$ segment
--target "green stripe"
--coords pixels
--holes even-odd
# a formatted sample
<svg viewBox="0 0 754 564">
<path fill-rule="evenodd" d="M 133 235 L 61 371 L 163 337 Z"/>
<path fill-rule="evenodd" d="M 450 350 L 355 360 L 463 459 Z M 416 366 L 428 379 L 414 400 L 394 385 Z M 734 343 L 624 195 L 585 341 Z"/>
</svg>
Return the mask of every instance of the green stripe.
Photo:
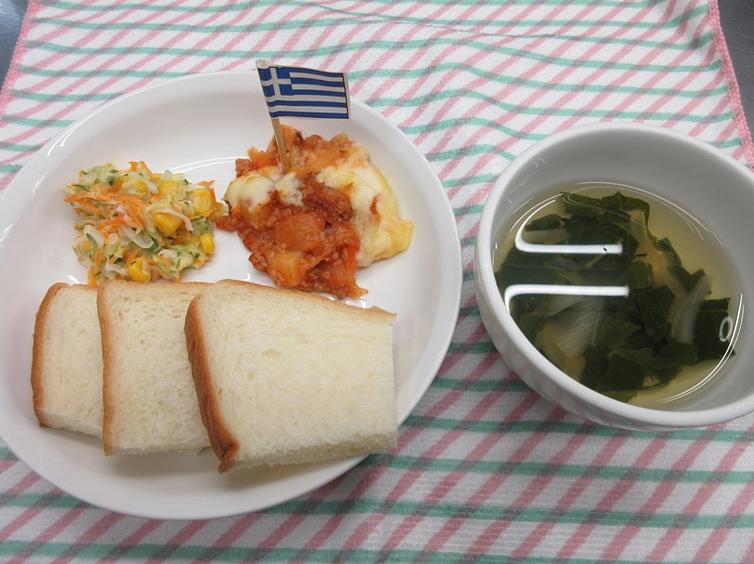
<svg viewBox="0 0 754 564">
<path fill-rule="evenodd" d="M 592 59 L 581 60 L 577 59 L 556 58 L 529 50 L 491 45 L 478 41 L 467 39 L 443 37 L 432 39 L 432 45 L 444 45 L 472 47 L 488 52 L 509 55 L 570 68 L 603 68 L 615 70 L 639 70 L 648 72 L 655 71 L 667 73 L 678 73 L 716 71 L 720 68 L 720 59 L 707 66 L 689 65 L 664 65 L 601 61 Z M 223 51 L 207 49 L 177 48 L 172 47 L 160 48 L 138 46 L 128 47 L 76 47 L 50 42 L 43 42 L 30 40 L 26 42 L 28 48 L 58 53 L 91 55 L 163 55 L 220 58 L 249 59 L 248 50 L 235 50 Z M 286 51 L 287 57 L 321 56 L 331 54 L 341 54 L 362 49 L 367 47 L 371 50 L 383 50 L 425 48 L 428 40 L 421 39 L 397 43 L 385 40 L 362 42 L 352 42 L 346 45 L 339 45 L 309 49 L 298 49 Z M 265 50 L 254 53 L 255 58 L 272 58 L 281 56 L 278 50 Z"/>
<path fill-rule="evenodd" d="M 519 87 L 569 92 L 576 91 L 594 93 L 616 93 L 662 95 L 693 98 L 723 94 L 727 91 L 724 85 L 710 89 L 695 90 L 691 89 L 683 90 L 644 87 L 640 86 L 614 86 L 610 84 L 574 84 L 562 82 L 556 84 L 532 79 L 524 80 L 516 76 L 496 73 L 457 63 L 444 63 L 425 67 L 414 67 L 409 70 L 385 68 L 373 70 L 349 71 L 351 81 L 374 78 L 421 78 L 438 73 L 447 73 L 458 71 L 474 75 L 492 82 L 503 84 L 514 84 Z M 20 69 L 23 73 L 47 77 L 66 77 L 70 78 L 109 77 L 151 78 L 165 79 L 183 77 L 187 73 L 176 71 L 146 71 L 127 69 L 57 70 L 21 65 Z M 452 96 L 446 93 L 467 93 L 468 89 L 457 89 L 415 97 L 408 101 L 400 99 L 402 105 L 409 103 L 416 104 Z"/>
<path fill-rule="evenodd" d="M 480 214 L 483 210 L 483 204 L 476 204 L 469 206 L 462 206 L 457 208 L 453 208 L 453 211 L 456 216 L 462 216 L 470 214 Z M 450 184 L 446 182 L 445 184 Z"/>
<path fill-rule="evenodd" d="M 460 98 L 474 98 L 502 108 L 509 108 L 518 106 L 502 102 L 498 97 L 466 88 L 461 89 L 445 90 L 421 96 L 412 97 L 408 99 L 399 97 L 389 97 L 381 96 L 367 99 L 366 103 L 377 107 L 396 106 L 404 108 L 409 107 L 417 107 L 441 100 Z M 722 87 L 691 93 L 687 92 L 682 97 L 698 98 L 706 98 L 713 95 L 718 96 L 724 95 L 727 87 L 723 85 Z M 476 125 L 483 125 L 494 124 L 494 121 L 478 118 L 469 118 L 469 122 Z M 675 96 L 674 92 L 665 91 L 651 94 L 661 96 Z M 577 84 L 570 88 L 563 88 L 563 90 L 574 92 L 583 90 Z M 466 123 L 467 120 L 454 119 L 447 122 L 456 123 Z M 580 111 L 578 109 L 564 111 Z M 524 82 L 519 85 L 525 87 Z M 543 89 L 548 90 L 545 85 Z"/>
<path fill-rule="evenodd" d="M 667 112 L 627 111 L 616 112 L 612 109 L 592 109 L 586 110 L 581 107 L 567 108 L 560 108 L 542 107 L 531 105 L 524 106 L 507 102 L 483 93 L 468 90 L 462 95 L 466 98 L 481 100 L 504 111 L 525 115 L 545 115 L 565 117 L 593 117 L 617 119 L 645 119 L 668 120 L 697 122 L 710 123 L 726 121 L 733 119 L 733 115 L 731 111 L 715 116 Z M 373 99 L 367 99 L 366 103 L 375 108 L 411 105 L 410 101 L 406 101 L 396 98 L 392 99 L 380 97 Z M 463 124 L 465 120 L 457 118 L 445 121 L 449 125 L 456 125 Z"/>
<path fill-rule="evenodd" d="M 696 529 L 714 529 L 720 527 L 743 529 L 754 527 L 754 514 L 748 513 L 732 518 L 724 514 L 710 514 L 654 513 L 630 512 L 618 510 L 570 509 L 561 513 L 552 512 L 550 508 L 518 508 L 487 502 L 483 505 L 477 506 L 447 501 L 439 503 L 432 503 L 403 500 L 386 504 L 385 500 L 364 496 L 357 499 L 313 501 L 304 498 L 288 502 L 266 510 L 266 514 L 331 515 L 343 513 L 358 514 L 389 513 L 393 515 L 409 516 L 419 514 L 432 518 L 447 518 L 457 514 L 463 514 L 465 519 L 485 521 L 507 520 L 513 518 L 518 522 L 540 523 L 577 524 L 587 522 L 604 526 L 620 526 L 641 517 L 644 527 Z M 27 507 L 36 506 L 34 494 L 18 494 L 4 504 L 13 507 Z M 110 545 L 88 545 L 79 556 L 86 557 L 92 546 L 100 546 L 99 550 L 110 549 Z M 8 541 L 0 544 L 0 554 L 9 554 Z M 44 548 L 54 546 L 51 542 L 40 547 L 40 554 L 44 554 Z M 138 550 L 146 550 L 149 545 L 140 545 Z M 48 507 L 61 507 L 57 503 Z"/>
<path fill-rule="evenodd" d="M 627 431 L 600 425 L 568 422 L 556 422 L 529 420 L 506 423 L 485 420 L 477 421 L 438 417 L 431 417 L 420 415 L 410 415 L 403 424 L 408 427 L 430 428 L 444 430 L 451 430 L 461 427 L 465 430 L 478 433 L 530 433 L 535 432 L 558 433 L 566 435 L 576 434 L 593 436 L 620 437 L 638 440 L 651 440 L 662 437 L 674 440 L 696 441 L 701 439 L 716 443 L 742 442 L 747 444 L 754 441 L 754 433 L 746 431 L 727 430 L 711 431 L 707 429 L 686 429 L 669 432 L 652 433 L 648 432 Z"/>
<path fill-rule="evenodd" d="M 40 144 L 31 144 L 11 143 L 3 141 L 0 141 L 0 150 L 5 150 L 19 152 L 29 152 L 38 150 L 42 145 Z"/>
<path fill-rule="evenodd" d="M 443 151 L 425 153 L 426 158 L 431 161 L 444 161 L 461 157 L 473 156 L 490 153 L 499 155 L 510 161 L 514 159 L 516 155 L 498 148 L 494 145 L 488 144 L 479 144 L 477 145 L 456 148 Z"/>
<path fill-rule="evenodd" d="M 427 153 L 426 157 L 432 161 L 441 161 L 466 156 L 472 156 L 488 152 L 505 158 L 510 161 L 514 159 L 516 155 L 499 149 L 494 145 L 475 145 L 477 146 L 432 153 Z M 0 150 L 24 153 L 35 152 L 44 145 L 38 144 L 19 144 L 0 141 Z M 468 179 L 459 179 L 445 182 L 446 187 L 492 181 L 497 177 L 493 175 L 479 175 L 486 180 L 476 180 L 472 177 Z M 404 132 L 409 133 L 419 133 L 429 130 L 441 130 L 451 127 L 451 123 L 438 127 L 437 123 L 426 126 L 404 128 Z M 453 208 L 456 216 L 470 214 L 481 213 L 484 205 L 478 204 L 476 205 Z M 725 149 L 738 146 L 742 143 L 737 137 L 717 144 L 718 148 Z M 509 135 L 520 138 L 527 138 L 529 135 L 517 135 L 503 131 Z M 548 135 L 531 134 L 531 137 L 546 138 Z M 3 171 L 0 167 L 0 172 L 14 172 L 10 170 Z M 502 126 L 497 128 L 503 130 Z M 6 167 L 12 165 L 1 165 Z"/>
<path fill-rule="evenodd" d="M 71 70 L 64 69 L 60 70 L 56 70 L 45 68 L 38 68 L 31 66 L 21 64 L 18 69 L 24 74 L 28 74 L 46 77 L 66 77 L 77 78 L 98 77 L 102 78 L 107 77 L 157 78 L 176 78 L 186 76 L 187 72 L 177 71 L 145 71 L 129 69 L 113 69 Z"/>
<path fill-rule="evenodd" d="M 561 108 L 555 109 L 547 107 L 524 106 L 508 103 L 474 92 L 468 92 L 467 97 L 483 99 L 508 112 L 525 115 L 568 117 L 585 117 L 619 119 L 633 119 L 688 122 L 695 123 L 718 123 L 733 120 L 733 113 L 729 111 L 715 115 L 696 115 L 684 113 L 636 111 L 630 112 L 618 112 L 608 109 L 596 109 L 586 110 L 575 108 Z M 23 117 L 7 114 L 2 118 L 10 122 L 36 126 L 49 126 L 60 127 L 71 124 L 72 120 L 43 119 Z M 374 107 L 386 106 L 381 99 L 368 101 Z M 447 125 L 462 123 L 460 120 L 448 120 Z M 430 130 L 437 129 L 430 125 L 423 126 Z"/>
<path fill-rule="evenodd" d="M 37 101 L 54 102 L 94 101 L 107 101 L 123 94 L 125 92 L 101 93 L 67 94 L 33 92 L 20 89 L 12 89 L 11 94 L 15 97 Z"/>
<path fill-rule="evenodd" d="M 540 19 L 513 20 L 515 27 L 528 27 L 541 26 L 545 28 L 567 26 L 571 28 L 593 27 L 606 28 L 657 29 L 674 29 L 681 24 L 701 15 L 707 15 L 708 9 L 705 4 L 678 16 L 664 21 L 641 21 L 635 22 L 628 20 L 622 21 L 599 19 L 549 19 L 545 21 Z M 321 4 L 320 7 L 332 13 L 344 13 L 364 19 L 373 18 L 378 21 L 386 21 L 400 23 L 424 24 L 431 26 L 459 26 L 459 31 L 465 31 L 462 26 L 487 25 L 491 22 L 488 18 L 476 19 L 458 19 L 426 18 L 402 15 L 398 16 L 377 14 L 355 10 L 344 11 L 330 8 L 325 4 Z M 289 0 L 301 6 L 312 6 L 304 0 Z M 551 38 L 551 34 L 543 33 L 544 37 Z M 520 33 L 525 36 L 525 31 Z"/>
<path fill-rule="evenodd" d="M 118 11 L 135 10 L 169 12 L 205 13 L 220 12 L 231 13 L 243 10 L 247 4 L 218 5 L 210 6 L 190 6 L 162 4 L 123 3 L 115 5 L 102 6 L 82 4 L 63 0 L 41 0 L 42 5 L 64 9 L 74 9 L 78 11 L 95 11 L 105 13 Z M 532 0 L 497 0 L 489 2 L 478 0 L 423 0 L 424 4 L 447 5 L 503 6 L 516 5 L 529 5 Z M 636 10 L 656 4 L 656 0 L 633 1 L 627 0 L 599 0 L 600 6 L 621 7 L 628 9 L 635 8 Z M 594 5 L 596 0 L 538 0 L 537 3 L 541 5 Z M 279 0 L 257 0 L 254 5 L 265 5 L 274 4 Z M 396 0 L 371 0 L 371 3 L 394 4 Z"/>
<path fill-rule="evenodd" d="M 22 167 L 22 165 L 18 164 L 0 164 L 0 173 L 14 173 L 19 171 Z"/>
<path fill-rule="evenodd" d="M 210 25 L 198 27 L 194 24 L 129 22 L 85 22 L 77 20 L 63 20 L 51 17 L 39 17 L 34 19 L 36 23 L 60 26 L 64 24 L 66 28 L 73 28 L 89 30 L 136 30 L 186 32 L 211 34 L 219 32 L 240 33 L 320 28 L 342 25 L 361 25 L 365 19 L 357 19 L 350 14 L 342 17 L 321 18 L 316 20 L 292 20 L 256 23 L 253 28 L 247 24 L 228 25 L 224 24 Z M 599 37 L 565 34 L 558 34 L 557 41 L 578 41 L 588 43 L 626 45 L 682 51 L 690 49 L 698 49 L 712 42 L 714 36 L 711 32 L 701 37 L 693 37 L 675 42 L 630 38 Z M 654 28 L 677 25 L 670 21 L 666 24 L 654 22 L 625 22 L 594 20 L 548 20 L 544 25 L 579 27 L 591 26 L 610 27 Z M 488 19 L 469 20 L 461 20 L 410 18 L 374 15 L 372 21 L 390 20 L 400 24 L 406 22 L 433 25 L 459 25 L 463 26 L 484 25 L 489 23 Z M 515 25 L 529 26 L 542 25 L 541 20 L 522 20 Z M 699 10 L 676 17 L 677 22 L 694 17 L 699 14 Z M 545 34 L 528 36 L 522 34 L 521 39 L 531 39 Z M 459 31 L 465 31 L 462 26 Z"/>
<path fill-rule="evenodd" d="M 24 541 L 8 540 L 0 544 L 0 555 L 11 556 L 21 553 L 30 546 L 34 547 L 33 555 L 48 558 L 66 556 L 69 551 L 74 550 L 78 559 L 102 559 L 113 553 L 122 558 L 142 560 L 152 558 L 160 558 L 166 551 L 170 551 L 170 558 L 188 560 L 203 558 L 203 554 L 211 554 L 213 560 L 227 562 L 252 561 L 260 559 L 280 561 L 299 560 L 304 553 L 306 561 L 327 563 L 336 561 L 357 562 L 408 562 L 420 558 L 433 562 L 452 563 L 468 561 L 468 554 L 449 550 L 442 550 L 429 552 L 415 549 L 395 549 L 388 551 L 373 549 L 303 549 L 279 547 L 272 549 L 250 548 L 230 546 L 217 548 L 201 545 L 182 545 L 143 543 L 130 546 L 98 543 L 72 544 L 58 542 L 32 543 Z M 474 555 L 473 561 L 478 564 L 496 564 L 502 561 L 500 555 Z M 526 557 L 525 562 L 533 564 L 544 564 L 563 560 L 543 557 Z M 585 564 L 604 560 L 569 559 L 568 562 L 574 564 Z M 640 561 L 619 560 L 618 563 L 633 564 Z"/>
<path fill-rule="evenodd" d="M 600 117 L 631 119 L 639 118 L 648 119 L 706 122 L 722 121 L 733 118 L 733 114 L 729 112 L 716 116 L 685 114 L 676 114 L 668 112 L 658 112 L 648 113 L 639 111 L 617 113 L 613 110 L 603 109 L 584 110 L 580 108 L 563 108 L 555 109 L 530 105 L 524 106 L 509 103 L 492 96 L 480 92 L 465 90 L 455 90 L 409 99 L 382 97 L 367 99 L 366 103 L 374 108 L 391 107 L 417 107 L 433 101 L 465 97 L 479 100 L 506 111 L 520 114 L 537 115 Z M 536 141 L 546 138 L 547 134 L 522 132 L 485 118 L 471 117 L 469 118 L 452 118 L 421 125 L 406 126 L 401 129 L 408 134 L 443 130 L 454 126 L 465 125 L 484 126 L 496 129 L 508 135 L 521 139 Z M 113 99 L 122 93 L 90 94 L 52 94 L 36 93 L 23 90 L 13 90 L 12 94 L 16 97 L 38 101 L 67 102 L 80 101 L 101 101 Z M 508 154 L 509 160 L 513 156 Z"/>
<path fill-rule="evenodd" d="M 528 475 L 542 474 L 574 477 L 585 471 L 592 478 L 609 480 L 626 479 L 657 482 L 667 480 L 680 481 L 686 483 L 714 483 L 747 484 L 751 479 L 751 473 L 747 471 L 670 470 L 653 468 L 639 469 L 628 466 L 612 465 L 601 466 L 591 465 L 585 466 L 569 464 L 557 465 L 549 463 L 529 462 L 472 461 L 442 457 L 432 458 L 380 455 L 367 458 L 361 465 L 366 466 L 386 464 L 392 468 L 403 469 L 419 467 L 438 472 L 454 471 L 461 467 L 466 471 L 477 473 L 496 473 L 502 471 L 515 474 Z M 658 438 L 669 438 L 676 441 L 689 441 L 705 440 L 713 443 L 752 442 L 754 434 L 748 431 L 691 429 L 658 434 L 626 431 L 587 423 L 540 421 L 532 420 L 503 423 L 495 421 L 473 421 L 411 415 L 403 425 L 407 427 L 447 430 L 462 428 L 466 432 L 486 434 L 528 434 L 534 432 L 553 434 L 599 436 L 611 438 L 616 437 L 648 441 Z M 44 505 L 53 508 L 68 508 L 86 505 L 72 496 L 53 494 L 23 493 L 18 495 L 3 494 L 0 498 L 4 504 L 25 507 Z M 533 393 L 518 380 L 504 380 L 504 384 L 518 382 L 524 392 Z M 12 457 L 8 449 L 4 449 L 6 458 Z M 487 381 L 493 384 L 501 382 Z"/>
<path fill-rule="evenodd" d="M 641 517 L 643 527 L 695 529 L 714 529 L 720 527 L 744 529 L 754 526 L 754 514 L 749 513 L 740 516 L 734 521 L 724 514 L 685 515 L 678 513 L 648 513 L 614 510 L 600 511 L 593 509 L 579 509 L 573 508 L 558 515 L 553 515 L 550 508 L 515 508 L 488 502 L 480 506 L 448 502 L 434 503 L 401 500 L 389 504 L 389 515 L 411 516 L 420 513 L 428 517 L 445 519 L 461 513 L 465 520 L 495 521 L 515 518 L 516 522 L 571 524 L 580 524 L 586 522 L 604 526 L 621 526 Z M 355 500 L 310 502 L 304 501 L 283 504 L 267 511 L 269 513 L 286 514 L 293 513 L 298 514 L 329 515 L 338 514 L 346 510 L 350 513 L 363 514 L 377 513 L 385 510 L 385 500 L 365 497 Z"/>
<path fill-rule="evenodd" d="M 518 391 L 524 391 L 528 389 L 521 381 L 509 380 L 504 381 L 496 378 L 495 380 L 484 380 L 468 381 L 463 379 L 437 378 L 432 382 L 432 387 L 439 389 L 460 390 L 481 393 L 486 393 L 509 388 L 509 386 L 503 384 L 515 384 L 513 387 L 518 389 Z"/>
<path fill-rule="evenodd" d="M 71 125 L 75 121 L 66 119 L 47 119 L 24 117 L 11 114 L 6 114 L 1 116 L 2 121 L 23 125 L 27 125 L 35 127 L 65 127 Z"/>
<path fill-rule="evenodd" d="M 718 87 L 699 90 L 680 90 L 656 88 L 630 87 L 632 86 L 617 87 L 606 85 L 556 84 L 549 85 L 545 83 L 538 84 L 538 81 L 521 80 L 514 76 L 501 77 L 497 79 L 492 76 L 489 80 L 506 84 L 513 83 L 518 88 L 528 88 L 549 91 L 603 93 L 610 94 L 615 93 L 636 94 L 652 96 L 669 96 L 694 99 L 699 98 L 724 95 L 727 91 L 727 87 L 723 84 Z M 464 88 L 446 89 L 421 96 L 415 96 L 408 99 L 400 97 L 385 97 L 381 96 L 374 100 L 385 101 L 382 105 L 396 104 L 402 107 L 414 107 L 437 101 L 476 94 L 484 96 L 484 94 Z M 399 73 L 391 74 L 387 73 L 386 77 L 397 78 Z M 486 73 L 474 73 L 480 75 Z"/>
<path fill-rule="evenodd" d="M 448 350 L 449 353 L 482 354 L 486 354 L 494 351 L 495 349 L 493 345 L 490 341 L 478 341 L 480 342 L 468 343 L 451 343 Z"/>
<path fill-rule="evenodd" d="M 390 468 L 405 470 L 419 467 L 424 471 L 448 473 L 460 470 L 477 474 L 494 474 L 501 473 L 526 476 L 555 476 L 559 478 L 577 478 L 587 475 L 590 480 L 627 480 L 649 482 L 661 482 L 671 480 L 675 482 L 699 484 L 711 483 L 730 484 L 748 484 L 751 480 L 751 471 L 738 471 L 674 470 L 655 468 L 642 469 L 618 465 L 613 466 L 562 464 L 556 464 L 544 462 L 506 462 L 481 460 L 477 461 L 441 457 L 435 458 L 404 456 L 389 457 L 388 464 Z"/>
<path fill-rule="evenodd" d="M 465 317 L 479 315 L 479 311 L 478 306 L 470 306 L 466 307 L 461 307 L 459 310 L 459 317 Z"/>
<path fill-rule="evenodd" d="M 475 242 L 475 235 L 471 235 L 461 238 L 460 241 L 462 249 L 471 246 L 473 246 Z"/>
<path fill-rule="evenodd" d="M 444 180 L 443 182 L 446 187 L 455 187 L 461 185 L 480 183 L 487 183 L 495 181 L 499 176 L 496 174 L 481 174 L 477 175 L 465 176 L 453 179 Z M 469 209 L 476 207 L 476 206 L 468 206 Z M 460 210 L 465 208 L 456 208 Z"/>
</svg>

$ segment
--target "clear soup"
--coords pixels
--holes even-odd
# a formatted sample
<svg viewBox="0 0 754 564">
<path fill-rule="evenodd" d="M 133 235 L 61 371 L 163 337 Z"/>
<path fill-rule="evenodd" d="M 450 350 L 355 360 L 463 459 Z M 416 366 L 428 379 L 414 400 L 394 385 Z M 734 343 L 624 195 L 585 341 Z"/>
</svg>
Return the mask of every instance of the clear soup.
<svg viewBox="0 0 754 564">
<path fill-rule="evenodd" d="M 522 332 L 555 366 L 588 387 L 613 398 L 646 407 L 661 408 L 685 400 L 711 384 L 733 362 L 743 314 L 743 299 L 737 273 L 719 240 L 688 212 L 639 188 L 601 182 L 583 182 L 555 188 L 552 196 L 523 207 L 513 227 L 500 235 L 495 248 L 494 265 L 497 282 L 506 305 Z"/>
</svg>

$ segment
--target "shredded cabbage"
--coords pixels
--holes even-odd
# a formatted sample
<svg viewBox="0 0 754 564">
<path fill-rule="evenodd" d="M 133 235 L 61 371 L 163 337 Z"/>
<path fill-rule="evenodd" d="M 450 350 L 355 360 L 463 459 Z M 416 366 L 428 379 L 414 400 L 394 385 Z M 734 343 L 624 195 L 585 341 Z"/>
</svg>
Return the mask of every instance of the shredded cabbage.
<svg viewBox="0 0 754 564">
<path fill-rule="evenodd" d="M 73 248 L 79 260 L 89 268 L 89 283 L 94 284 L 107 279 L 130 278 L 143 282 L 159 278 L 177 280 L 185 267 L 199 268 L 208 261 L 214 246 L 207 243 L 206 237 L 213 237 L 214 222 L 228 214 L 227 203 L 216 200 L 211 182 L 192 183 L 181 174 L 174 174 L 169 171 L 154 173 L 142 162 L 132 162 L 127 170 L 119 170 L 109 163 L 81 171 L 77 180 L 64 188 L 66 202 L 73 207 L 77 215 L 75 226 L 77 233 Z"/>
</svg>

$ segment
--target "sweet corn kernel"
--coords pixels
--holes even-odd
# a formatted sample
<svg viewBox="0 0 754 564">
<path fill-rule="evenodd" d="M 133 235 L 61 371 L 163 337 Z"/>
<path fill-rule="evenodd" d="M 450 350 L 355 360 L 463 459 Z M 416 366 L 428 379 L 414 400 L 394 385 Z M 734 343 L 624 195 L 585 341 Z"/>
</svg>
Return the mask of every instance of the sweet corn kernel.
<svg viewBox="0 0 754 564">
<path fill-rule="evenodd" d="M 152 221 L 159 231 L 165 235 L 169 236 L 174 234 L 183 223 L 183 222 L 180 218 L 170 214 L 162 212 L 156 212 L 152 214 Z"/>
<path fill-rule="evenodd" d="M 205 253 L 209 254 L 213 253 L 215 247 L 213 235 L 210 233 L 205 233 L 200 236 L 200 245 L 202 249 Z"/>
<path fill-rule="evenodd" d="M 157 189 L 159 193 L 163 196 L 172 197 L 177 190 L 177 182 L 173 181 L 163 181 L 158 183 Z"/>
<path fill-rule="evenodd" d="M 138 177 L 133 179 L 129 180 L 130 185 L 136 190 L 143 194 L 147 193 L 148 189 L 147 185 L 146 185 L 145 181 Z"/>
<path fill-rule="evenodd" d="M 197 189 L 192 192 L 192 204 L 196 212 L 202 215 L 206 215 L 211 210 L 213 202 L 209 189 Z"/>
<path fill-rule="evenodd" d="M 151 276 L 148 268 L 145 268 L 144 260 L 143 257 L 138 257 L 130 262 L 127 267 L 127 271 L 131 279 L 136 282 L 145 283 L 151 281 Z"/>
</svg>

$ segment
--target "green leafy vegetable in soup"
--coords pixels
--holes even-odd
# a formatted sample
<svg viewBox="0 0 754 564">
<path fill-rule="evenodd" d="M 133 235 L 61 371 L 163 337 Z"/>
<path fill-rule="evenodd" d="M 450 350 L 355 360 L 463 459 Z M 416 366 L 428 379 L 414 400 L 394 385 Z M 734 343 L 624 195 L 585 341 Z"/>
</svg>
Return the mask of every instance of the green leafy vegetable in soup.
<svg viewBox="0 0 754 564">
<path fill-rule="evenodd" d="M 556 366 L 588 387 L 621 401 L 630 401 L 640 392 L 665 388 L 689 367 L 705 366 L 708 373 L 720 359 L 733 355 L 731 344 L 735 322 L 729 315 L 730 297 L 715 298 L 711 297 L 711 278 L 704 269 L 688 269 L 668 237 L 656 237 L 650 229 L 650 218 L 657 208 L 654 199 L 633 196 L 625 190 L 611 192 L 585 189 L 578 192 L 564 192 L 537 207 L 514 227 L 500 248 L 504 255 L 496 274 L 498 284 L 514 319 L 526 337 Z"/>
</svg>

